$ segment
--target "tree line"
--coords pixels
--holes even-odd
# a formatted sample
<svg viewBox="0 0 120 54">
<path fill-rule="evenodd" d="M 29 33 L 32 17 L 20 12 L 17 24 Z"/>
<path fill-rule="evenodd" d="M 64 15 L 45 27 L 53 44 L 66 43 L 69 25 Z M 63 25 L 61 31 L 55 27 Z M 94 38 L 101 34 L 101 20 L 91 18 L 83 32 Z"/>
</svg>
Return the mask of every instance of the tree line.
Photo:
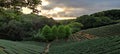
<svg viewBox="0 0 120 54">
<path fill-rule="evenodd" d="M 67 39 L 72 33 L 72 31 L 70 27 L 69 26 L 65 26 L 61 25 L 57 26 L 53 25 L 55 26 L 50 27 L 47 25 L 43 27 L 41 31 L 40 29 L 39 32 L 35 35 L 34 35 L 33 39 L 39 41 L 46 41 L 46 42 L 60 39 Z"/>
</svg>

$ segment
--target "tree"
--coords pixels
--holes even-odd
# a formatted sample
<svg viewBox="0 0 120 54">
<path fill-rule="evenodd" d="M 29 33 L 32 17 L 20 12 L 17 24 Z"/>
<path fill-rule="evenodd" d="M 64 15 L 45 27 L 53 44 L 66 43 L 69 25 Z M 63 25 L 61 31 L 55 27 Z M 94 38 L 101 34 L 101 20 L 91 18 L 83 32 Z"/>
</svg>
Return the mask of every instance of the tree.
<svg viewBox="0 0 120 54">
<path fill-rule="evenodd" d="M 107 17 L 113 20 L 119 20 L 120 18 L 120 9 L 111 9 L 113 10 L 108 10 L 100 12 L 99 12 L 92 14 L 91 15 L 91 16 L 98 17 Z"/>
<path fill-rule="evenodd" d="M 61 39 L 65 38 L 66 34 L 65 27 L 62 25 L 61 24 L 58 28 L 58 38 Z"/>
<path fill-rule="evenodd" d="M 19 19 L 20 21 L 25 22 L 31 23 L 34 30 L 40 30 L 38 29 L 45 27 L 43 26 L 47 25 L 51 27 L 56 24 L 56 21 L 52 19 L 48 18 L 47 17 L 34 14 L 30 14 L 24 15 L 25 14 L 21 15 L 20 14 Z"/>
<path fill-rule="evenodd" d="M 41 29 L 39 29 L 37 33 L 32 37 L 34 39 L 32 40 L 39 41 L 46 41 L 45 37 L 41 34 Z"/>
<path fill-rule="evenodd" d="M 74 33 L 80 31 L 83 26 L 84 25 L 78 22 L 72 22 L 67 25 L 72 29 L 73 34 Z"/>
<path fill-rule="evenodd" d="M 33 10 L 34 13 L 37 13 L 39 11 L 35 8 L 37 8 L 37 6 L 41 4 L 41 0 L 0 0 L 0 8 L 5 8 L 10 9 L 19 10 L 23 7 L 27 7 Z"/>
<path fill-rule="evenodd" d="M 102 22 L 102 24 L 109 24 L 113 22 L 109 17 L 100 17 L 100 18 Z"/>
<path fill-rule="evenodd" d="M 52 35 L 52 31 L 50 27 L 47 25 L 45 26 L 44 26 L 41 33 L 45 38 L 47 41 L 52 41 L 53 39 Z"/>
<path fill-rule="evenodd" d="M 23 29 L 23 27 L 21 23 L 22 22 L 19 22 L 15 20 L 12 20 L 7 23 L 2 24 L 0 30 L 0 38 L 3 36 L 2 40 L 3 39 L 16 40 L 23 40 L 23 36 L 24 37 L 26 33 Z"/>
<path fill-rule="evenodd" d="M 58 30 L 57 26 L 54 25 L 52 28 L 52 36 L 55 40 L 57 38 L 58 34 Z"/>
<path fill-rule="evenodd" d="M 50 42 L 56 39 L 64 39 L 69 37 L 72 33 L 72 31 L 70 27 L 69 26 L 65 26 L 61 25 L 58 27 L 55 25 L 51 27 L 53 28 L 51 28 L 47 25 L 43 27 L 42 31 L 39 30 L 37 34 L 35 36 L 34 34 L 34 39 L 38 41 L 42 40 L 45 41 L 45 40 Z"/>
<path fill-rule="evenodd" d="M 82 23 L 84 26 L 84 28 L 90 28 L 94 26 L 92 25 L 96 22 L 96 18 L 92 16 L 87 15 L 83 15 L 83 16 L 77 18 L 76 21 L 77 22 Z"/>
<path fill-rule="evenodd" d="M 65 26 L 66 35 L 65 38 L 68 38 L 72 33 L 72 31 L 70 27 L 69 26 Z"/>
</svg>

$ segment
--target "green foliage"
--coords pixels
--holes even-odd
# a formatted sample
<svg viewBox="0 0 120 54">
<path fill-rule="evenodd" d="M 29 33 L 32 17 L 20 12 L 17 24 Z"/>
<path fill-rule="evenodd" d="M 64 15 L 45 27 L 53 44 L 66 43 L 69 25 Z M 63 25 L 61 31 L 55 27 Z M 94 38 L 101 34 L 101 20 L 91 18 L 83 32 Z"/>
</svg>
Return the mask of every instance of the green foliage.
<svg viewBox="0 0 120 54">
<path fill-rule="evenodd" d="M 45 26 L 44 26 L 41 33 L 45 38 L 47 41 L 50 41 L 54 39 L 52 36 L 52 32 L 51 28 L 47 25 Z"/>
<path fill-rule="evenodd" d="M 51 26 L 56 25 L 56 21 L 52 19 L 50 19 L 44 16 L 41 16 L 33 14 L 31 14 L 23 15 L 25 14 L 19 16 L 19 21 L 26 22 L 30 24 L 32 24 L 33 29 L 36 30 L 37 30 L 44 27 L 46 25 L 47 25 Z"/>
<path fill-rule="evenodd" d="M 69 26 L 65 26 L 65 29 L 66 33 L 64 34 L 66 34 L 65 38 L 68 38 L 72 33 L 72 31 L 70 27 Z"/>
<path fill-rule="evenodd" d="M 96 13 L 89 15 L 85 15 L 78 17 L 77 16 L 76 22 L 82 23 L 84 25 L 83 29 L 91 28 L 98 27 L 110 24 L 119 23 L 118 19 L 119 20 L 120 19 L 119 14 L 120 16 L 120 10 L 119 9 L 115 9 L 113 10 L 109 10 Z"/>
<path fill-rule="evenodd" d="M 37 33 L 34 35 L 32 39 L 36 41 L 45 41 L 46 40 L 44 36 L 41 34 L 41 30 L 39 29 Z"/>
<path fill-rule="evenodd" d="M 77 22 L 81 23 L 85 26 L 83 28 L 87 29 L 85 28 L 91 28 L 105 25 L 113 23 L 113 22 L 110 18 L 106 17 L 101 17 L 103 16 L 99 17 L 96 17 L 87 15 L 83 15 L 83 16 L 77 18 L 76 21 Z"/>
<path fill-rule="evenodd" d="M 12 40 L 22 40 L 22 36 L 25 36 L 25 34 L 22 26 L 21 23 L 15 20 L 12 20 L 7 23 L 2 24 L 0 30 L 1 35 L 0 38 Z"/>
<path fill-rule="evenodd" d="M 68 24 L 69 28 L 70 26 L 72 30 L 72 34 L 73 33 L 80 31 L 83 26 L 83 24 L 76 22 L 72 22 Z"/>
<path fill-rule="evenodd" d="M 85 15 L 82 16 L 77 18 L 76 21 L 83 24 L 85 28 L 93 27 L 93 23 L 97 22 L 96 21 L 96 18 L 91 16 Z"/>
<path fill-rule="evenodd" d="M 60 42 L 60 45 L 58 42 L 58 45 L 55 45 L 50 48 L 50 50 L 49 54 L 119 54 L 120 53 L 120 49 L 119 51 L 120 43 L 119 45 L 120 41 L 120 37 L 118 36 L 113 36 L 115 37 L 110 37 L 100 38 L 92 40 L 81 41 L 75 42 L 71 42 L 69 43 L 63 42 L 63 46 Z"/>
<path fill-rule="evenodd" d="M 2 20 L 2 22 L 7 22 L 11 20 L 16 20 L 20 17 L 17 16 L 21 13 L 17 14 L 19 13 L 16 13 L 16 11 L 10 9 L 8 10 L 0 10 L 0 20 Z"/>
<path fill-rule="evenodd" d="M 0 0 L 0 8 L 4 8 L 13 9 L 16 11 L 16 10 L 19 11 L 23 8 L 21 7 L 27 7 L 33 10 L 33 12 L 38 13 L 39 11 L 35 8 L 39 5 L 41 5 L 41 0 Z"/>
<path fill-rule="evenodd" d="M 26 14 L 28 15 L 22 14 L 18 14 L 13 10 L 5 10 L 1 9 L 0 12 L 0 38 L 2 39 L 17 40 L 30 40 L 28 39 L 32 40 L 31 39 L 36 33 L 39 29 L 43 28 L 43 26 L 48 25 L 50 26 L 55 25 L 56 22 L 52 19 L 50 19 L 44 16 L 41 16 L 33 14 Z"/>
<path fill-rule="evenodd" d="M 39 29 L 38 33 L 34 35 L 34 38 L 33 39 L 37 41 L 47 41 L 45 40 L 50 41 L 51 41 L 57 38 L 58 33 L 57 30 L 57 26 L 53 26 L 51 29 L 47 24 L 46 26 L 44 26 L 42 30 Z"/>
<path fill-rule="evenodd" d="M 94 35 L 98 37 L 109 37 L 113 36 L 120 35 L 120 23 L 117 24 L 111 25 L 110 25 L 97 28 L 88 29 L 81 32 L 83 32 L 89 34 Z"/>
<path fill-rule="evenodd" d="M 65 25 L 70 24 L 70 23 L 75 21 L 75 19 L 72 19 L 68 20 L 63 20 L 57 21 L 61 24 L 59 25 Z"/>
<path fill-rule="evenodd" d="M 52 35 L 54 39 L 56 39 L 58 35 L 58 30 L 57 26 L 53 25 L 55 26 L 52 26 Z"/>
<path fill-rule="evenodd" d="M 38 32 L 34 37 L 36 38 L 33 38 L 40 41 L 41 40 L 46 41 L 44 40 L 51 41 L 52 41 L 56 39 L 65 39 L 69 37 L 72 33 L 72 31 L 70 27 L 69 26 L 65 26 L 61 25 L 57 27 L 56 25 L 52 26 L 52 28 L 51 28 L 47 25 L 43 27 L 41 33 L 39 30 Z"/>
<path fill-rule="evenodd" d="M 58 38 L 60 39 L 65 38 L 66 34 L 65 27 L 62 25 L 61 24 L 58 28 Z"/>
<path fill-rule="evenodd" d="M 44 47 L 40 45 L 38 46 L 39 45 L 34 45 L 35 43 L 34 41 L 34 44 L 28 44 L 24 43 L 16 42 L 5 40 L 0 40 L 0 54 L 39 54 L 43 52 L 44 51 Z"/>
<path fill-rule="evenodd" d="M 101 21 L 101 24 L 110 24 L 112 21 L 110 18 L 106 17 L 100 17 Z"/>
<path fill-rule="evenodd" d="M 91 15 L 91 16 L 98 17 L 107 17 L 113 20 L 119 20 L 120 18 L 120 10 L 118 9 L 112 9 L 114 10 L 109 10 L 96 13 L 92 14 Z"/>
</svg>

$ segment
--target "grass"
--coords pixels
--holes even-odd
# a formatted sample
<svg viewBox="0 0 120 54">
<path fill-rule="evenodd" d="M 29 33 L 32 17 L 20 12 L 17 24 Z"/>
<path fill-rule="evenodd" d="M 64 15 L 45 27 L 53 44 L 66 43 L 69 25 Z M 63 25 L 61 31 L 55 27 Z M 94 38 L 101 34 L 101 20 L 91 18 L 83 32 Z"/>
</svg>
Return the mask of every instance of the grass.
<svg viewBox="0 0 120 54">
<path fill-rule="evenodd" d="M 80 42 L 76 42 L 62 45 L 52 46 L 50 49 L 50 50 L 49 54 L 119 54 L 120 52 L 120 37 L 110 37 L 112 38 L 108 37 L 110 38 L 107 37 L 105 38 L 101 38 L 92 40 L 88 40 Z"/>
<path fill-rule="evenodd" d="M 0 40 L 0 54 L 39 54 L 43 52 L 44 47 L 39 46 L 30 44 L 26 44 L 17 42 L 14 42 L 6 40 Z"/>
<path fill-rule="evenodd" d="M 112 25 L 110 25 L 97 28 L 94 28 L 81 31 L 85 33 L 86 33 L 97 36 L 98 37 L 107 37 L 120 35 L 120 23 Z"/>
</svg>

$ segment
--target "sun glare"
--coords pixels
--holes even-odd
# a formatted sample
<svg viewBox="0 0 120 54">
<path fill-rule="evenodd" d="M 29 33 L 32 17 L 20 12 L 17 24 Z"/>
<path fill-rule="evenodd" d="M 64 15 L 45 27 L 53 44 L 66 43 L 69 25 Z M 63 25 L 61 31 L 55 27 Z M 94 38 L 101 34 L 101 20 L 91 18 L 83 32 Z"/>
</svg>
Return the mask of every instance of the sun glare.
<svg viewBox="0 0 120 54">
<path fill-rule="evenodd" d="M 45 0 L 42 0 L 42 6 L 46 6 L 49 5 L 49 2 Z"/>
<path fill-rule="evenodd" d="M 64 10 L 64 8 L 56 7 L 52 10 L 58 12 L 63 12 Z"/>
<path fill-rule="evenodd" d="M 54 20 L 67 20 L 72 19 L 76 19 L 76 17 L 53 17 Z"/>
<path fill-rule="evenodd" d="M 22 12 L 25 14 L 29 14 L 33 11 L 32 10 L 26 7 L 22 7 Z"/>
<path fill-rule="evenodd" d="M 75 17 L 63 17 L 60 15 L 58 14 L 61 12 L 67 11 L 65 10 L 68 8 L 62 7 L 54 7 L 53 9 L 49 10 L 43 10 L 42 7 L 43 6 L 46 6 L 50 4 L 51 3 L 47 0 L 42 0 L 42 6 L 40 4 L 37 8 L 38 10 L 42 10 L 40 11 L 42 12 L 37 15 L 43 15 L 48 17 L 52 17 L 56 20 L 62 20 L 75 19 Z M 32 10 L 26 7 L 21 8 L 24 9 L 21 11 L 25 14 L 28 14 L 32 12 Z"/>
</svg>

